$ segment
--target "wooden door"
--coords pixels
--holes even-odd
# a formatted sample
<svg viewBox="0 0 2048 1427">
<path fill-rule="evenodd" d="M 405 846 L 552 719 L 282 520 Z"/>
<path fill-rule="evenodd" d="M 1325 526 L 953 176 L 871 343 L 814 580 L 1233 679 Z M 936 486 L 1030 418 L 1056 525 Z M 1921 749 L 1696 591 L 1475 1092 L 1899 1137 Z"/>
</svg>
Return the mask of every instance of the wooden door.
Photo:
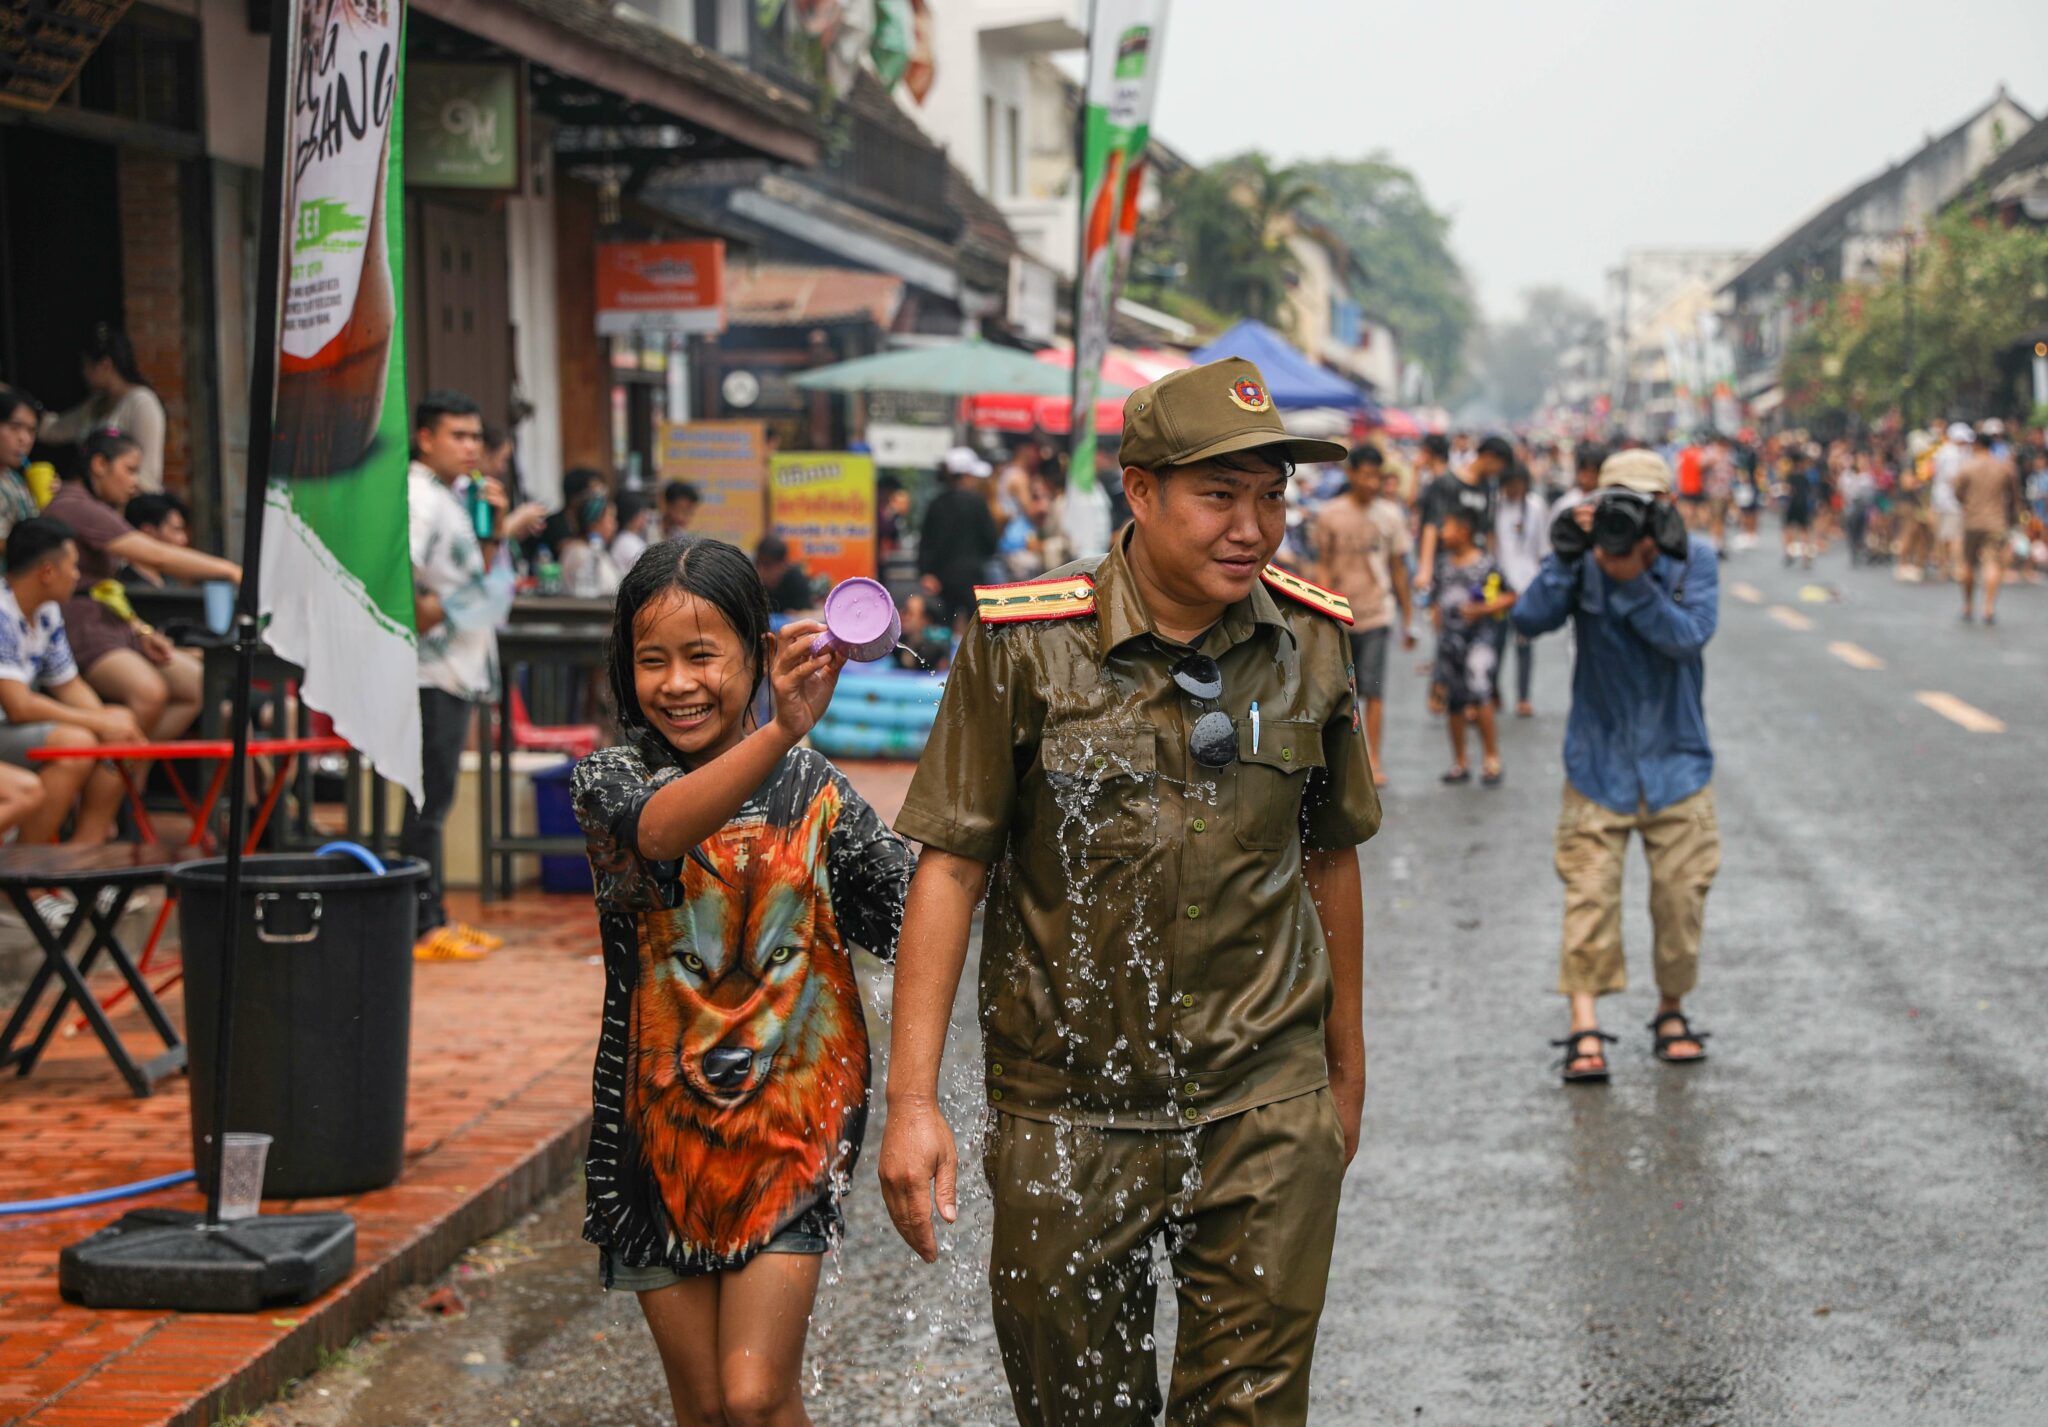
<svg viewBox="0 0 2048 1427">
<path fill-rule="evenodd" d="M 414 310 L 409 314 L 408 387 L 414 402 L 429 389 L 464 392 L 480 405 L 487 423 L 504 428 L 510 403 L 513 367 L 508 280 L 508 244 L 502 212 L 425 198 L 415 200 L 412 250 L 415 280 L 406 284 L 414 295 Z"/>
</svg>

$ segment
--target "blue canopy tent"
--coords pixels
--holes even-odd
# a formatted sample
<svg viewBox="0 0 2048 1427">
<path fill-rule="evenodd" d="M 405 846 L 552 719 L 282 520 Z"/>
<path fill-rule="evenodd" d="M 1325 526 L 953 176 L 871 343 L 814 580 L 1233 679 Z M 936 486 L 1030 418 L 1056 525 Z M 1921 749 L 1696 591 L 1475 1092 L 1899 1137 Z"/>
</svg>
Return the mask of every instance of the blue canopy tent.
<svg viewBox="0 0 2048 1427">
<path fill-rule="evenodd" d="M 1274 329 L 1258 321 L 1249 319 L 1240 322 L 1216 340 L 1191 354 L 1198 364 L 1238 356 L 1254 363 L 1264 376 L 1273 402 L 1281 408 L 1322 408 L 1359 409 L 1367 406 L 1367 399 L 1356 385 L 1311 361 Z"/>
</svg>

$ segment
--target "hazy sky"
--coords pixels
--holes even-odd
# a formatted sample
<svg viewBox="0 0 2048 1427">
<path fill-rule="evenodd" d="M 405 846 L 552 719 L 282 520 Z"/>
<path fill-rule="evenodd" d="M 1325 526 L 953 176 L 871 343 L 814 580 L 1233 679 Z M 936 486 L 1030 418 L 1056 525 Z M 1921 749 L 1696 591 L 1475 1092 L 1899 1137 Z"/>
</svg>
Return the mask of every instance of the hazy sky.
<svg viewBox="0 0 2048 1427">
<path fill-rule="evenodd" d="M 1951 0 L 1938 8 L 1874 0 L 1719 0 L 1712 4 L 1499 3 L 1495 0 L 1174 0 L 1153 127 L 1169 145 L 1204 162 L 1255 146 L 1281 159 L 1358 156 L 1381 147 L 1416 173 L 1432 203 L 1454 215 L 1453 241 L 1492 316 L 1512 312 L 1526 286 L 1557 281 L 1597 299 L 1603 274 L 1628 246 L 1765 245 L 1832 197 L 1988 102 L 2001 80 L 2031 114 L 2048 107 L 2048 4 L 2041 0 Z"/>
</svg>

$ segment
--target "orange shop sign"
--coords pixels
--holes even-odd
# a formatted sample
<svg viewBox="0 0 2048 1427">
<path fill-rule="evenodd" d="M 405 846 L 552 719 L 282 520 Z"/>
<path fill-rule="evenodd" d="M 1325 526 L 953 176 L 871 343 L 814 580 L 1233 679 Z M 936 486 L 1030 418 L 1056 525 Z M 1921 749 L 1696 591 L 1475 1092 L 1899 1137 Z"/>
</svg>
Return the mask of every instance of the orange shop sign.
<svg viewBox="0 0 2048 1427">
<path fill-rule="evenodd" d="M 601 243 L 597 245 L 596 330 L 602 335 L 630 335 L 637 332 L 705 333 L 721 331 L 724 324 L 723 299 L 724 242 L 706 241 L 647 243 Z"/>
</svg>

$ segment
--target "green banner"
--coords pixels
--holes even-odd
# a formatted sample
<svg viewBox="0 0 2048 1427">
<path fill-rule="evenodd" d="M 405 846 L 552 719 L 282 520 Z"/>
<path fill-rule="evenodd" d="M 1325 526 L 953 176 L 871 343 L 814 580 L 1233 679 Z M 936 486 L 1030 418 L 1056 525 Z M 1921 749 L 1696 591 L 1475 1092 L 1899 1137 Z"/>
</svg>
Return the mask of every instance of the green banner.
<svg viewBox="0 0 2048 1427">
<path fill-rule="evenodd" d="M 300 694 L 387 777 L 419 797 L 421 762 L 408 496 L 409 428 L 403 358 L 403 0 L 307 0 L 275 10 L 298 21 L 284 222 L 285 271 L 274 431 L 260 579 L 269 645 L 306 671 Z"/>
<path fill-rule="evenodd" d="M 1108 350 L 1111 316 L 1134 233 L 1166 21 L 1167 0 L 1096 0 L 1091 28 L 1082 153 L 1080 280 L 1076 285 L 1075 348 L 1070 485 L 1085 495 L 1093 491 L 1096 435 L 1095 405 L 1100 387 L 1100 370 Z M 1107 546 L 1104 538 L 1086 544 Z"/>
</svg>

